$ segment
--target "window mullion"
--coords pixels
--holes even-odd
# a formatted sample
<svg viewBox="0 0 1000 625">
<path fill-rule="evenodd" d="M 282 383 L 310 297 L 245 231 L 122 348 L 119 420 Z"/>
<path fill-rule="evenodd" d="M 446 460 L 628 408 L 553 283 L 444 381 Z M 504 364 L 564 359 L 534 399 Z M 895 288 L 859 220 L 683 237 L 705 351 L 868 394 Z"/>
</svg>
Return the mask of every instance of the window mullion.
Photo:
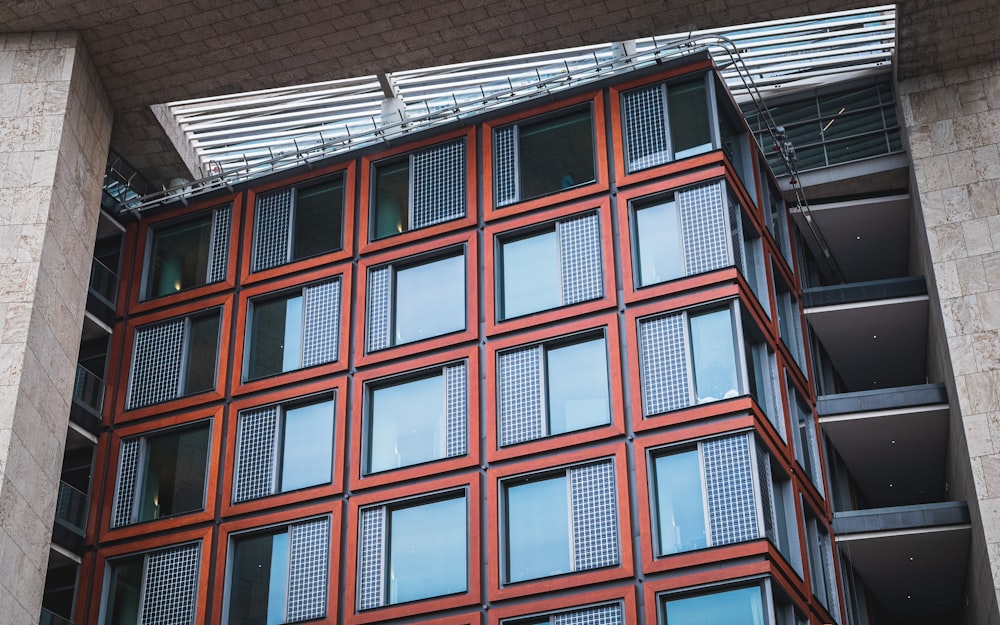
<svg viewBox="0 0 1000 625">
<path fill-rule="evenodd" d="M 576 562 L 575 541 L 574 513 L 575 503 L 572 490 L 572 469 L 564 471 L 564 479 L 566 488 L 567 508 L 567 515 L 569 562 L 571 572 L 577 570 Z"/>
<path fill-rule="evenodd" d="M 713 538 L 711 528 L 710 503 L 708 488 L 708 482 L 707 467 L 705 462 L 704 449 L 704 443 L 700 441 L 697 445 L 697 450 L 699 465 L 699 474 L 701 487 L 702 497 L 703 521 L 705 530 L 706 544 L 707 548 L 713 546 Z"/>
<path fill-rule="evenodd" d="M 277 414 L 275 419 L 273 440 L 272 445 L 272 468 L 270 478 L 270 495 L 280 491 L 281 467 L 283 463 L 284 427 L 286 412 L 284 406 L 277 407 Z"/>
<path fill-rule="evenodd" d="M 285 242 L 285 254 L 284 263 L 290 262 L 293 257 L 294 245 L 294 237 L 296 217 L 296 211 L 298 199 L 298 188 L 292 188 L 289 200 L 288 213 L 287 234 Z"/>
</svg>

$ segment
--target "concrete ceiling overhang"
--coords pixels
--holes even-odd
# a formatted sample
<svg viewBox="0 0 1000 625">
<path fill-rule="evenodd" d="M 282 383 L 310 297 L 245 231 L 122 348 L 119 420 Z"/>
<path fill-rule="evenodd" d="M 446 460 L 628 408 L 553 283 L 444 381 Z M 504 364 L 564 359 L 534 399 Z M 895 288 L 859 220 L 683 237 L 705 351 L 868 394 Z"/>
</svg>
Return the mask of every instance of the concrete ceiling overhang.
<svg viewBox="0 0 1000 625">
<path fill-rule="evenodd" d="M 163 102 L 555 49 L 690 30 L 743 24 L 883 4 L 872 0 L 670 0 L 664 3 L 639 0 L 553 2 L 549 0 L 342 1 L 318 0 L 16 0 L 0 4 L 0 33 L 63 30 L 80 32 L 116 112 L 112 146 L 154 182 L 189 174 L 149 107 Z M 900 3 L 897 70 L 900 79 L 1000 58 L 1000 16 L 992 0 L 968 0 L 958 5 L 946 0 L 915 0 Z"/>
</svg>

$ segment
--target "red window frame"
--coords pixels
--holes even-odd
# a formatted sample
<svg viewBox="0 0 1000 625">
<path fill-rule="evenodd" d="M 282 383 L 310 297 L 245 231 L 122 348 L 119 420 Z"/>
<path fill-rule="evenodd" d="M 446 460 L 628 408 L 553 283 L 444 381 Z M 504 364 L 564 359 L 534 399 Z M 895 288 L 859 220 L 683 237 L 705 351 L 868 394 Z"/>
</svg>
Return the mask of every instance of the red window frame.
<svg viewBox="0 0 1000 625">
<path fill-rule="evenodd" d="M 172 307 L 195 299 L 233 289 L 236 282 L 236 270 L 244 197 L 241 192 L 220 198 L 198 203 L 180 210 L 165 212 L 139 220 L 133 227 L 128 229 L 127 241 L 123 249 L 135 249 L 134 258 L 137 262 L 131 267 L 130 289 L 121 289 L 120 298 L 124 298 L 124 308 L 131 315 L 166 307 Z M 226 278 L 222 281 L 190 288 L 173 294 L 142 300 L 142 289 L 148 257 L 151 230 L 175 220 L 180 221 L 225 205 L 231 204 L 230 213 L 229 253 L 227 261 Z"/>
<path fill-rule="evenodd" d="M 352 431 L 351 444 L 353 464 L 348 477 L 350 488 L 354 491 L 379 485 L 396 483 L 478 465 L 480 435 L 479 368 L 478 347 L 472 346 L 407 360 L 395 361 L 390 364 L 361 371 L 355 375 L 352 411 L 355 421 Z M 379 472 L 367 476 L 362 474 L 366 426 L 369 415 L 366 384 L 377 380 L 463 360 L 467 363 L 467 436 L 467 455 L 440 459 L 421 464 Z"/>
<path fill-rule="evenodd" d="M 477 156 L 476 127 L 472 127 L 435 136 L 370 155 L 363 156 L 361 160 L 361 190 L 359 208 L 360 237 L 359 248 L 360 253 L 365 254 L 437 237 L 441 235 L 475 225 L 478 217 L 477 190 Z M 466 154 L 466 217 L 418 229 L 412 229 L 394 236 L 374 240 L 370 240 L 371 232 L 371 216 L 374 180 L 373 171 L 378 162 L 393 157 L 416 151 L 438 144 L 448 143 L 457 139 L 464 139 Z"/>
<path fill-rule="evenodd" d="M 242 290 L 239 295 L 238 317 L 236 321 L 236 336 L 238 341 L 234 348 L 234 362 L 231 381 L 234 396 L 272 388 L 277 385 L 294 383 L 344 371 L 348 368 L 349 339 L 351 327 L 351 266 L 347 263 L 318 269 L 302 274 L 291 275 L 272 282 L 260 283 Z M 338 359 L 332 362 L 299 369 L 251 380 L 243 380 L 244 366 L 250 337 L 247 331 L 250 325 L 249 317 L 251 309 L 250 300 L 258 298 L 266 299 L 272 294 L 279 296 L 281 291 L 287 290 L 294 292 L 297 287 L 303 287 L 338 277 L 340 281 L 340 333 L 338 339 Z"/>
<path fill-rule="evenodd" d="M 301 504 L 319 498 L 331 496 L 343 492 L 343 468 L 346 456 L 346 430 L 348 395 L 347 390 L 348 382 L 345 377 L 331 379 L 315 380 L 295 387 L 283 388 L 270 392 L 235 399 L 229 407 L 226 429 L 225 467 L 221 492 L 221 512 L 224 517 L 289 505 Z M 235 476 L 236 446 L 239 414 L 243 410 L 275 404 L 283 404 L 335 391 L 332 477 L 330 483 L 287 492 L 278 492 L 272 495 L 234 504 L 232 498 Z"/>
<path fill-rule="evenodd" d="M 551 205 L 584 197 L 591 194 L 609 191 L 609 174 L 607 164 L 607 149 L 605 131 L 604 96 L 602 90 L 562 100 L 525 111 L 512 114 L 482 124 L 483 148 L 483 200 L 486 222 Z M 539 197 L 524 200 L 499 208 L 494 206 L 493 189 L 493 175 L 494 167 L 492 146 L 494 129 L 510 124 L 527 121 L 531 118 L 570 108 L 589 102 L 593 114 L 595 161 L 595 182 L 586 184 L 563 191 Z"/>
<path fill-rule="evenodd" d="M 121 352 L 121 365 L 118 372 L 118 384 L 112 418 L 113 423 L 120 424 L 153 415 L 190 408 L 210 402 L 222 400 L 225 396 L 225 380 L 229 373 L 230 342 L 232 334 L 231 324 L 233 303 L 231 294 L 223 294 L 188 303 L 181 306 L 160 310 L 148 315 L 129 319 L 121 333 L 124 347 Z M 134 355 L 135 335 L 138 328 L 174 318 L 184 317 L 212 308 L 218 308 L 220 316 L 219 344 L 215 386 L 213 390 L 185 396 L 159 403 L 128 410 L 126 408 L 132 360 Z M 105 413 L 109 413 L 106 406 Z"/>
<path fill-rule="evenodd" d="M 492 462 L 514 458 L 623 435 L 625 431 L 621 354 L 617 315 L 612 312 L 597 317 L 577 320 L 566 324 L 538 329 L 529 333 L 503 337 L 486 343 L 486 413 L 489 420 L 486 427 L 487 445 L 487 459 Z M 498 404 L 499 398 L 497 357 L 499 352 L 507 349 L 552 341 L 561 338 L 603 329 L 608 349 L 608 369 L 611 422 L 607 425 L 550 436 L 505 447 L 499 447 L 499 415 Z"/>
<path fill-rule="evenodd" d="M 613 443 L 596 447 L 564 453 L 533 458 L 487 470 L 488 560 L 490 564 L 488 574 L 489 600 L 496 601 L 554 591 L 558 591 L 630 577 L 634 575 L 630 509 L 628 499 L 626 452 L 624 443 Z M 614 462 L 617 490 L 618 518 L 618 532 L 620 563 L 616 566 L 573 572 L 550 577 L 510 584 L 503 582 L 504 560 L 501 535 L 504 524 L 500 515 L 501 481 L 518 475 L 555 470 L 577 464 L 609 459 Z"/>
<path fill-rule="evenodd" d="M 479 337 L 478 285 L 478 260 L 476 231 L 454 234 L 443 238 L 425 241 L 410 247 L 400 248 L 364 258 L 359 263 L 357 273 L 357 288 L 354 298 L 355 310 L 362 312 L 355 318 L 354 361 L 356 366 L 365 366 L 415 354 L 458 345 Z M 426 254 L 431 260 L 436 251 L 446 252 L 460 247 L 464 249 L 466 277 L 466 329 L 434 337 L 392 346 L 367 354 L 366 344 L 368 312 L 367 305 L 368 273 L 370 268 L 381 265 L 395 265 Z"/>
<path fill-rule="evenodd" d="M 615 306 L 617 302 L 617 290 L 615 282 L 614 257 L 610 211 L 610 201 L 606 198 L 589 200 L 488 225 L 485 229 L 484 256 L 484 284 L 487 313 L 486 318 L 486 335 L 492 336 L 505 332 L 553 323 L 571 316 L 583 315 Z M 497 291 L 501 281 L 501 272 L 499 247 L 501 239 L 511 231 L 523 229 L 530 231 L 533 227 L 555 222 L 593 211 L 597 212 L 601 230 L 600 239 L 602 262 L 604 295 L 600 298 L 562 306 L 506 320 L 500 319 L 498 314 L 502 295 Z"/>
<path fill-rule="evenodd" d="M 364 493 L 351 497 L 348 510 L 346 563 L 345 622 L 350 625 L 414 616 L 436 611 L 473 605 L 480 602 L 480 573 L 481 569 L 480 552 L 480 510 L 481 502 L 479 472 L 462 474 L 429 481 L 423 481 L 391 489 Z M 399 500 L 427 496 L 432 497 L 437 493 L 453 492 L 461 489 L 465 490 L 469 515 L 468 588 L 467 593 L 430 598 L 358 611 L 356 607 L 358 582 L 357 575 L 359 528 L 359 510 L 377 503 L 390 505 Z"/>
<path fill-rule="evenodd" d="M 313 269 L 328 264 L 351 258 L 354 251 L 354 222 L 356 210 L 356 162 L 352 160 L 258 186 L 247 191 L 246 225 L 242 238 L 242 250 L 240 266 L 240 284 L 251 284 L 297 272 Z M 290 262 L 257 272 L 250 272 L 253 245 L 257 195 L 289 187 L 302 186 L 320 178 L 331 177 L 339 173 L 344 176 L 344 208 L 342 237 L 343 245 L 341 249 L 317 256 Z"/>
</svg>

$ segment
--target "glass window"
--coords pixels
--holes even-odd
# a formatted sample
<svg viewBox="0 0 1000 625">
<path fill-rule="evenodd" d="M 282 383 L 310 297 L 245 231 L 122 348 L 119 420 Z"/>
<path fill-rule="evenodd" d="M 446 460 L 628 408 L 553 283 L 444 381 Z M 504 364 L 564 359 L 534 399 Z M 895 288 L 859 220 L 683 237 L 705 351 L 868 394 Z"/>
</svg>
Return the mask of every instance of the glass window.
<svg viewBox="0 0 1000 625">
<path fill-rule="evenodd" d="M 696 403 L 704 403 L 738 396 L 740 387 L 735 348 L 734 331 L 731 312 L 726 308 L 709 312 L 689 315 L 689 327 L 691 339 L 691 353 Z"/>
<path fill-rule="evenodd" d="M 835 621 L 840 621 L 839 601 L 834 558 L 830 534 L 825 524 L 819 521 L 810 509 L 803 504 L 806 511 L 805 528 L 806 532 L 807 558 L 812 590 L 823 606 L 829 610 Z"/>
<path fill-rule="evenodd" d="M 219 308 L 138 328 L 135 333 L 126 409 L 134 409 L 214 389 L 216 380 L 220 322 Z"/>
<path fill-rule="evenodd" d="M 742 371 L 737 344 L 738 330 L 734 321 L 732 306 L 720 309 L 696 310 L 665 315 L 639 320 L 639 341 L 644 411 L 647 416 L 658 414 L 694 405 L 736 397 L 742 394 Z"/>
<path fill-rule="evenodd" d="M 375 240 L 463 217 L 466 213 L 465 146 L 464 141 L 454 141 L 375 164 L 370 239 Z"/>
<path fill-rule="evenodd" d="M 519 484 L 509 484 L 506 491 L 508 570 L 508 582 L 516 582 L 555 575 L 571 571 L 571 537 L 569 529 L 569 503 L 567 493 L 567 475 L 562 475 L 529 481 Z"/>
<path fill-rule="evenodd" d="M 634 230 L 633 237 L 636 242 L 636 251 L 638 270 L 638 284 L 642 286 L 668 281 L 684 276 L 684 252 L 682 240 L 680 216 L 676 201 L 671 197 L 643 206 L 637 206 L 634 211 Z"/>
<path fill-rule="evenodd" d="M 499 207 L 596 181 L 595 168 L 593 115 L 590 106 L 538 119 L 525 121 L 494 130 L 494 157 L 495 201 Z"/>
<path fill-rule="evenodd" d="M 365 475 L 465 454 L 467 446 L 467 419 L 466 364 L 461 362 L 404 377 L 366 384 L 367 399 L 365 429 Z"/>
<path fill-rule="evenodd" d="M 344 176 L 340 174 L 321 181 L 277 190 L 257 195 L 254 219 L 254 236 L 250 271 L 254 272 L 343 249 L 344 199 Z"/>
<path fill-rule="evenodd" d="M 504 534 L 505 559 L 504 582 L 513 583 L 619 564 L 616 487 L 613 460 L 607 460 L 537 475 L 505 479 L 502 485 L 503 509 L 502 530 Z"/>
<path fill-rule="evenodd" d="M 326 394 L 313 398 L 241 411 L 238 420 L 233 493 L 233 502 L 237 503 L 282 492 L 287 492 L 322 484 L 328 484 L 332 478 L 336 394 Z"/>
<path fill-rule="evenodd" d="M 801 324 L 799 303 L 777 268 L 772 265 L 772 271 L 774 282 L 778 326 L 781 339 L 802 371 L 806 371 L 805 362 L 804 343 Z"/>
<path fill-rule="evenodd" d="M 335 361 L 338 357 L 340 302 L 340 280 L 335 280 L 310 286 L 276 297 L 251 299 L 250 304 L 247 337 L 247 356 L 245 366 L 245 379 L 250 380 Z"/>
<path fill-rule="evenodd" d="M 465 329 L 467 293 L 464 253 L 410 264 L 402 263 L 369 269 L 369 279 L 367 341 L 368 352 L 438 336 Z"/>
<path fill-rule="evenodd" d="M 763 451 L 755 448 L 753 436 L 747 433 L 733 435 L 701 441 L 693 445 L 651 451 L 650 457 L 650 490 L 654 544 L 658 557 L 715 546 L 730 544 L 763 538 L 772 526 L 769 491 L 762 498 L 758 484 L 769 484 L 768 476 L 759 456 Z M 757 511 L 760 500 L 766 508 L 765 527 L 759 527 Z M 762 471 L 756 480 L 754 474 Z"/>
<path fill-rule="evenodd" d="M 203 510 L 205 505 L 205 491 L 210 439 L 210 427 L 208 423 L 201 423 L 195 426 L 164 431 L 123 439 L 120 446 L 118 474 L 111 526 L 115 527 Z"/>
<path fill-rule="evenodd" d="M 765 624 L 761 591 L 759 586 L 750 587 L 675 598 L 671 595 L 664 597 L 662 607 L 666 625 L 760 625 Z"/>
<path fill-rule="evenodd" d="M 399 603 L 467 591 L 468 584 L 467 510 L 466 498 L 456 498 L 391 510 L 389 523 L 391 535 L 388 554 L 389 574 L 389 603 Z"/>
<path fill-rule="evenodd" d="M 742 315 L 742 326 L 744 337 L 744 350 L 749 393 L 781 436 L 785 438 L 784 420 L 780 397 L 780 378 L 778 372 L 776 356 L 763 334 L 745 311 Z"/>
<path fill-rule="evenodd" d="M 498 418 L 501 446 L 608 424 L 611 419 L 610 407 L 607 341 L 603 336 L 586 335 L 508 350 L 498 354 Z"/>
<path fill-rule="evenodd" d="M 602 258 L 599 217 L 595 212 L 579 216 L 575 216 L 523 233 L 498 237 L 498 249 L 499 318 L 510 319 L 541 311 L 599 298 L 604 295 Z"/>
<path fill-rule="evenodd" d="M 823 478 L 821 469 L 815 419 L 812 408 L 796 389 L 790 378 L 786 377 L 787 391 L 793 434 L 793 444 L 797 461 L 804 470 L 818 490 L 822 496 L 825 492 Z"/>
<path fill-rule="evenodd" d="M 626 161 L 629 173 L 707 152 L 713 149 L 712 130 L 705 78 L 704 74 L 695 79 L 677 83 L 653 85 L 622 93 L 622 112 Z"/>
<path fill-rule="evenodd" d="M 326 615 L 327 578 L 329 567 L 329 519 L 322 518 L 258 533 L 234 535 L 231 540 L 225 623 L 232 625 L 277 625 L 321 618 Z"/>
<path fill-rule="evenodd" d="M 660 556 L 707 547 L 708 541 L 706 529 L 700 456 L 696 448 L 687 451 L 656 457 L 654 462 L 658 544 Z"/>
<path fill-rule="evenodd" d="M 501 620 L 501 625 L 624 625 L 624 612 L 621 603 L 611 603 L 581 608 L 569 609 L 542 615 L 538 615 Z"/>
<path fill-rule="evenodd" d="M 358 610 L 364 610 L 389 605 L 464 592 L 468 590 L 468 534 L 469 520 L 467 496 L 463 493 L 458 496 L 449 495 L 429 500 L 409 501 L 362 509 L 360 515 L 358 578 Z"/>
<path fill-rule="evenodd" d="M 137 625 L 141 613 L 144 623 L 171 623 L 194 624 L 196 617 L 200 554 L 200 544 L 191 544 L 182 546 L 109 560 L 105 577 L 105 600 L 102 605 L 100 622 L 104 625 Z"/>
<path fill-rule="evenodd" d="M 150 227 L 147 242 L 147 254 L 141 299 L 149 299 L 224 280 L 227 272 L 230 207 L 227 205 L 188 220 Z"/>
</svg>

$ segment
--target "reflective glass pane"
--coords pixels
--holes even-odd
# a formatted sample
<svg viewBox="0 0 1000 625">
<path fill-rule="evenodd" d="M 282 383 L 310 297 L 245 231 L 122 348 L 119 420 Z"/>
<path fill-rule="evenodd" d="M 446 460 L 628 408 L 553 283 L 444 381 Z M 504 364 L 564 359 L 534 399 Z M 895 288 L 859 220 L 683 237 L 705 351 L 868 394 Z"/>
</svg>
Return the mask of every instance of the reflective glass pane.
<svg viewBox="0 0 1000 625">
<path fill-rule="evenodd" d="M 522 200 L 552 193 L 595 180 L 593 127 L 591 111 L 587 107 L 564 115 L 518 126 L 518 141 L 520 196 Z"/>
<path fill-rule="evenodd" d="M 219 328 L 220 318 L 218 312 L 191 319 L 188 333 L 187 356 L 185 366 L 183 394 L 187 395 L 210 390 L 215 388 L 219 338 Z"/>
<path fill-rule="evenodd" d="M 142 582 L 144 555 L 114 562 L 110 567 L 109 593 L 105 619 L 108 625 L 136 625 L 138 616 Z"/>
<path fill-rule="evenodd" d="M 209 426 L 203 427 L 151 437 L 145 441 L 144 462 L 140 494 L 138 522 L 200 510 L 204 508 L 204 495 L 209 439 Z"/>
<path fill-rule="evenodd" d="M 501 251 L 502 261 L 502 316 L 506 319 L 561 306 L 561 299 L 559 249 L 556 230 L 502 243 Z"/>
<path fill-rule="evenodd" d="M 765 625 L 760 588 L 755 586 L 740 589 L 669 600 L 665 601 L 666 621 L 668 625 Z"/>
<path fill-rule="evenodd" d="M 465 329 L 466 319 L 465 256 L 455 256 L 399 270 L 396 274 L 395 343 L 401 344 Z"/>
<path fill-rule="evenodd" d="M 610 422 L 608 369 L 606 341 L 603 338 L 549 349 L 546 354 L 549 427 L 552 435 L 606 424 Z"/>
<path fill-rule="evenodd" d="M 367 474 L 421 463 L 445 457 L 445 392 L 443 375 L 438 374 L 433 376 L 375 389 L 371 394 L 369 410 L 370 415 L 367 434 L 369 438 Z"/>
<path fill-rule="evenodd" d="M 638 208 L 635 212 L 635 234 L 638 269 L 638 280 L 641 286 L 672 280 L 684 276 L 684 260 L 679 213 L 675 200 L 671 200 L 649 206 Z"/>
<path fill-rule="evenodd" d="M 712 150 L 712 143 L 709 116 L 709 107 L 706 96 L 704 78 L 699 79 L 691 82 L 667 86 L 668 110 L 671 139 L 675 160 L 685 158 Z"/>
<path fill-rule="evenodd" d="M 332 473 L 334 414 L 334 404 L 332 400 L 293 407 L 286 410 L 284 417 L 283 448 L 280 483 L 280 491 L 289 491 L 330 482 Z"/>
<path fill-rule="evenodd" d="M 691 315 L 690 320 L 691 343 L 696 399 L 697 403 L 711 402 L 740 395 L 732 320 L 728 308 L 698 315 Z"/>
<path fill-rule="evenodd" d="M 571 544 L 567 479 L 564 474 L 557 477 L 508 486 L 506 496 L 506 513 L 508 582 L 516 582 L 550 576 L 571 571 Z"/>
<path fill-rule="evenodd" d="M 468 586 L 467 521 L 466 499 L 461 497 L 391 511 L 390 521 L 389 572 L 389 603 L 397 603 L 467 591 Z"/>
<path fill-rule="evenodd" d="M 708 547 L 707 540 L 699 454 L 695 448 L 689 451 L 657 457 L 654 462 L 656 506 L 659 553 L 664 555 Z"/>
<path fill-rule="evenodd" d="M 248 364 L 247 379 L 253 379 L 297 369 L 301 366 L 302 348 L 302 295 L 297 295 L 284 299 L 275 299 L 253 303 L 250 334 L 250 350 Z"/>
<path fill-rule="evenodd" d="M 212 214 L 173 226 L 157 228 L 152 231 L 150 253 L 147 270 L 146 298 L 157 297 L 201 285 L 207 282 L 212 223 Z"/>
<path fill-rule="evenodd" d="M 286 591 L 288 564 L 288 534 L 284 531 L 277 534 L 256 535 L 235 541 L 230 578 L 230 591 L 227 623 L 231 625 L 280 625 L 285 622 Z"/>
<path fill-rule="evenodd" d="M 303 259 L 341 249 L 343 220 L 344 186 L 342 177 L 319 185 L 296 190 L 295 209 L 293 217 L 292 247 L 291 260 Z"/>
<path fill-rule="evenodd" d="M 372 239 L 378 239 L 401 233 L 409 229 L 409 211 L 410 161 L 408 157 L 397 161 L 376 165 L 375 172 L 374 207 L 372 217 Z"/>
</svg>

